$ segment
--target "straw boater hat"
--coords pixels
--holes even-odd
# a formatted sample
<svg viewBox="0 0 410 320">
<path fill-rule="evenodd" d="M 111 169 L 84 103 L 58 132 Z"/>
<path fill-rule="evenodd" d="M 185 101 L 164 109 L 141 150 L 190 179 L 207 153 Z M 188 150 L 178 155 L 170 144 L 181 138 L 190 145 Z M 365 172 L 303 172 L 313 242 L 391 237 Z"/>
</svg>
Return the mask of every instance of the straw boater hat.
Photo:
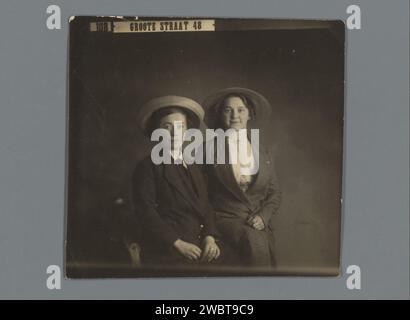
<svg viewBox="0 0 410 320">
<path fill-rule="evenodd" d="M 271 105 L 265 97 L 258 93 L 252 90 L 246 88 L 234 87 L 226 88 L 213 93 L 206 98 L 202 104 L 206 111 L 205 121 L 208 127 L 215 129 L 220 121 L 219 117 L 220 115 L 218 108 L 225 97 L 232 94 L 238 94 L 247 98 L 253 106 L 254 116 L 251 122 L 251 126 L 258 126 L 263 125 L 263 122 L 269 120 L 271 112 Z"/>
<path fill-rule="evenodd" d="M 189 116 L 194 120 L 197 126 L 201 123 L 204 118 L 204 109 L 195 101 L 186 97 L 176 96 L 169 95 L 155 98 L 149 101 L 143 105 L 138 113 L 137 118 L 138 124 L 141 129 L 145 134 L 149 135 L 150 123 L 151 118 L 154 113 L 155 112 L 163 108 L 172 107 L 178 107 L 186 111 Z"/>
</svg>

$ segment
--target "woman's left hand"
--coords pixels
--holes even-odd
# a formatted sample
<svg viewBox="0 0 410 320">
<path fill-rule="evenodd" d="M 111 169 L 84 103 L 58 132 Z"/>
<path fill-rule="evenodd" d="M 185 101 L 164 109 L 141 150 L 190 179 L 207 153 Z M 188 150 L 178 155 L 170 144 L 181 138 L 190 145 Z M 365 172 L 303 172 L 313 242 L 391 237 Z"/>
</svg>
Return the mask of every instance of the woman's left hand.
<svg viewBox="0 0 410 320">
<path fill-rule="evenodd" d="M 220 250 L 213 237 L 211 236 L 206 236 L 204 240 L 204 247 L 202 255 L 201 260 L 209 262 L 218 258 L 220 254 Z"/>
<path fill-rule="evenodd" d="M 262 231 L 265 227 L 263 220 L 259 215 L 256 215 L 249 219 L 248 224 L 258 231 Z"/>
</svg>

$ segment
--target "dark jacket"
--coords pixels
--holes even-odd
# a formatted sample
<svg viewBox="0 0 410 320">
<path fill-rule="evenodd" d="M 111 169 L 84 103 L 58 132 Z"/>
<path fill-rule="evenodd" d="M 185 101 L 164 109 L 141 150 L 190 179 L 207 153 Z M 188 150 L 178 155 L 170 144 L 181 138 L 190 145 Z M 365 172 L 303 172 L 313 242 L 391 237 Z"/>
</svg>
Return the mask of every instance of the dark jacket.
<svg viewBox="0 0 410 320">
<path fill-rule="evenodd" d="M 275 265 L 274 252 L 274 242 L 272 221 L 272 217 L 277 211 L 280 205 L 281 199 L 281 194 L 271 152 L 266 148 L 260 145 L 259 160 L 259 170 L 255 179 L 245 194 L 242 190 L 241 190 L 234 177 L 231 164 L 218 164 L 208 167 L 208 188 L 210 200 L 216 214 L 216 224 L 222 240 L 230 244 L 241 255 L 243 263 L 254 265 Z M 266 227 L 263 231 L 258 231 L 247 225 L 246 221 L 251 215 L 259 214 L 262 218 Z"/>
<path fill-rule="evenodd" d="M 132 181 L 132 197 L 135 214 L 140 228 L 139 240 L 142 247 L 142 259 L 165 262 L 179 257 L 172 245 L 176 240 L 180 239 L 200 246 L 203 238 L 208 235 L 216 236 L 214 214 L 209 204 L 205 181 L 201 171 L 196 165 L 188 165 L 188 170 L 181 165 L 170 164 L 166 165 L 162 164 L 158 165 L 153 164 L 149 156 L 138 164 L 133 174 Z"/>
</svg>

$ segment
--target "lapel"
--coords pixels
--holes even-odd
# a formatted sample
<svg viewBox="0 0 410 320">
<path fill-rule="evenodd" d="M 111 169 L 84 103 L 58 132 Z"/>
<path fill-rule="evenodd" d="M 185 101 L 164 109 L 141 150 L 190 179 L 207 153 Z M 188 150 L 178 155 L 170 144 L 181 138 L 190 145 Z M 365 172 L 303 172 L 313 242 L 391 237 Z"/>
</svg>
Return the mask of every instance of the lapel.
<svg viewBox="0 0 410 320">
<path fill-rule="evenodd" d="M 180 175 L 177 170 L 176 165 L 164 165 L 164 177 L 181 195 L 198 213 L 203 214 L 197 200 L 198 196 L 196 195 L 195 191 L 188 187 L 187 186 L 185 181 Z M 196 184 L 197 189 L 200 193 L 200 189 L 198 189 L 198 184 Z"/>
<path fill-rule="evenodd" d="M 206 192 L 203 178 L 201 175 L 200 169 L 195 165 L 187 165 L 188 169 L 192 179 L 192 181 L 198 193 L 196 196 L 202 200 L 204 195 L 206 194 Z"/>
<path fill-rule="evenodd" d="M 250 186 L 247 192 L 251 195 L 254 191 L 259 192 L 258 190 L 257 190 L 259 186 L 265 186 L 268 182 L 268 180 L 270 175 L 269 168 L 270 164 L 270 160 L 264 148 L 260 145 L 259 148 L 259 167 L 257 175 L 256 173 L 255 179 L 253 182 Z"/>
<path fill-rule="evenodd" d="M 246 205 L 251 210 L 251 205 L 246 195 L 240 188 L 236 180 L 235 179 L 232 166 L 229 163 L 229 149 L 227 145 L 227 140 L 225 140 L 225 164 L 214 164 L 214 168 L 216 176 L 221 183 L 240 201 Z M 216 162 L 216 157 L 215 160 Z"/>
</svg>

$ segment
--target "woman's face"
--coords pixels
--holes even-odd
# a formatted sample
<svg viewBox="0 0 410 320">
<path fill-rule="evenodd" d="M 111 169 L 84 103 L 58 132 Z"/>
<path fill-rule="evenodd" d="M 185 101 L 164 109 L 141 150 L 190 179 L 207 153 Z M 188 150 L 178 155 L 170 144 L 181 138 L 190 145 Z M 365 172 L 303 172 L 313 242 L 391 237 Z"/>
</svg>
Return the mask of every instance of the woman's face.
<svg viewBox="0 0 410 320">
<path fill-rule="evenodd" d="M 234 96 L 225 99 L 222 108 L 222 121 L 225 129 L 233 129 L 237 130 L 242 129 L 247 129 L 247 123 L 250 118 L 249 111 L 241 98 Z"/>
<path fill-rule="evenodd" d="M 175 112 L 163 117 L 160 121 L 159 127 L 166 130 L 170 133 L 171 141 L 171 149 L 178 148 L 182 145 L 184 135 L 187 129 L 187 119 L 186 115 L 180 112 Z"/>
</svg>

